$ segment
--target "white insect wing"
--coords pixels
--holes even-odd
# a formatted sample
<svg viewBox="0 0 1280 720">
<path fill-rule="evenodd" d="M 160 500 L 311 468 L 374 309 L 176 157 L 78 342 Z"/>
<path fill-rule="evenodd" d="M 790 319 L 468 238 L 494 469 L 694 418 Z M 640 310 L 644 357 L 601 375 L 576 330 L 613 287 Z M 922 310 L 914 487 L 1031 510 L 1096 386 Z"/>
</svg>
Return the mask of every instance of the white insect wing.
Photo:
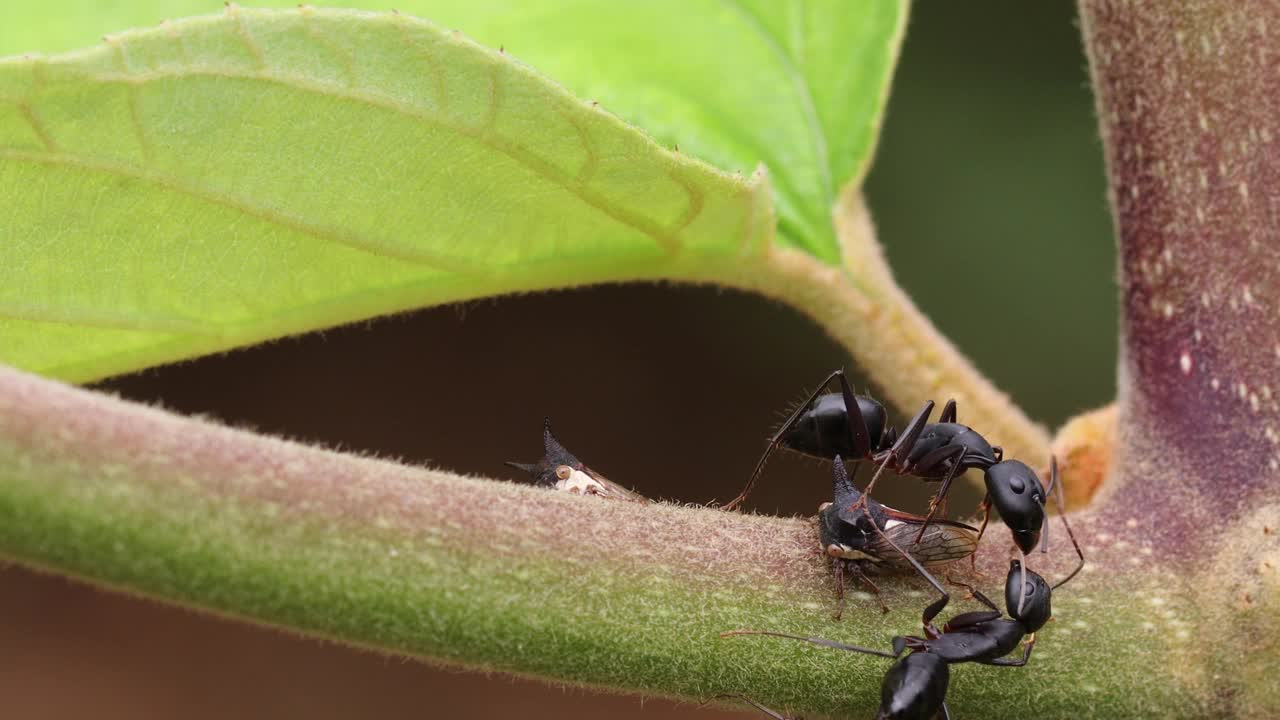
<svg viewBox="0 0 1280 720">
<path fill-rule="evenodd" d="M 574 469 L 567 479 L 559 480 L 556 484 L 556 490 L 582 495 L 607 495 L 607 489 L 599 482 L 584 472 Z"/>
</svg>

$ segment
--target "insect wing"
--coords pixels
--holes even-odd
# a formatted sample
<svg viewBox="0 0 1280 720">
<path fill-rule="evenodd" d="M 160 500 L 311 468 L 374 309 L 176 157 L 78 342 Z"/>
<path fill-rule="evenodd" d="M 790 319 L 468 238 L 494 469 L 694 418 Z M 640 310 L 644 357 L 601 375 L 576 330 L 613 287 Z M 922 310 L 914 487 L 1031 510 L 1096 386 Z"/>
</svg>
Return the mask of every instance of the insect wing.
<svg viewBox="0 0 1280 720">
<path fill-rule="evenodd" d="M 926 567 L 941 566 L 969 556 L 977 549 L 978 531 L 968 525 L 947 521 L 932 521 L 919 542 L 915 543 L 923 518 L 899 515 L 890 519 L 884 529 L 885 535 L 899 547 L 908 552 Z M 884 566 L 911 570 L 910 564 L 893 547 L 877 534 L 870 538 L 870 552 L 881 559 Z"/>
<path fill-rule="evenodd" d="M 594 481 L 589 494 L 593 494 L 610 499 L 646 503 L 651 502 L 646 497 L 609 480 L 599 473 L 583 465 L 582 471 Z"/>
</svg>

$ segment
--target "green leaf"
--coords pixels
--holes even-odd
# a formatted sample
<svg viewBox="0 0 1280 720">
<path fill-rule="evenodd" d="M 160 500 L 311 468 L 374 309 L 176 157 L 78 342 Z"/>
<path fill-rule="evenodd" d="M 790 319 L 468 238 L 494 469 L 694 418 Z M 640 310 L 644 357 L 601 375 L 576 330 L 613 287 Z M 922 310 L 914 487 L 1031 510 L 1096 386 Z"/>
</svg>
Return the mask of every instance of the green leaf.
<svg viewBox="0 0 1280 720">
<path fill-rule="evenodd" d="M 0 193 L 9 200 L 0 289 L 7 359 L 21 366 L 78 379 L 406 308 L 545 285 L 674 274 L 703 254 L 729 258 L 758 246 L 773 232 L 762 174 L 749 182 L 667 151 L 593 105 L 579 101 L 510 58 L 406 16 L 344 12 L 235 11 L 112 39 L 95 50 L 52 59 L 28 58 L 0 64 Z"/>
<path fill-rule="evenodd" d="M 740 261 L 772 238 L 776 202 L 781 240 L 831 261 L 838 257 L 829 215 L 836 190 L 866 168 L 905 14 L 900 2 L 863 3 L 852 13 L 843 3 L 560 3 L 447 3 L 418 0 L 401 8 L 434 16 L 518 55 L 687 154 L 674 154 L 587 101 L 578 100 L 512 58 L 405 16 L 304 9 L 282 12 L 237 10 L 110 38 L 103 47 L 59 57 L 22 57 L 0 62 L 0 195 L 7 211 L 0 237 L 0 360 L 71 380 L 85 380 L 389 312 L 500 293 L 618 280 L 666 278 L 722 281 L 742 273 Z M 207 5 L 177 0 L 105 9 L 64 0 L 5 10 L 19 21 L 0 23 L 0 52 L 87 42 L 106 21 L 142 23 Z M 771 193 L 761 174 L 741 177 L 763 161 L 777 186 Z M 713 162 L 728 174 L 691 159 L 688 153 Z"/>
<path fill-rule="evenodd" d="M 874 146 L 906 16 L 905 3 L 881 0 L 851 4 L 844 0 L 732 0 L 623 3 L 582 0 L 560 3 L 531 3 L 518 0 L 418 0 L 413 11 L 464 30 L 487 45 L 503 45 L 584 97 L 595 98 L 661 140 L 723 168 L 746 172 L 761 162 L 768 168 L 778 204 L 779 238 L 833 263 L 840 258 L 829 216 L 838 190 L 848 181 L 861 179 Z"/>
<path fill-rule="evenodd" d="M 801 246 L 830 262 L 839 257 L 828 216 L 840 186 L 862 178 L 873 151 L 907 14 L 902 0 L 865 0 L 853 5 L 841 0 L 658 0 L 642 3 L 572 0 L 532 3 L 515 0 L 408 0 L 395 5 L 400 10 L 459 30 L 491 47 L 503 47 L 584 98 L 593 98 L 658 139 L 725 169 L 749 172 L 762 163 L 769 169 L 776 190 L 781 240 Z M 206 0 L 139 0 L 121 7 L 81 0 L 52 0 L 19 8 L 17 21 L 0 27 L 0 54 L 34 50 L 61 51 L 87 44 L 106 32 L 208 10 Z M 347 6 L 381 11 L 384 3 L 348 1 Z M 288 1 L 255 3 L 267 7 L 294 7 Z"/>
</svg>

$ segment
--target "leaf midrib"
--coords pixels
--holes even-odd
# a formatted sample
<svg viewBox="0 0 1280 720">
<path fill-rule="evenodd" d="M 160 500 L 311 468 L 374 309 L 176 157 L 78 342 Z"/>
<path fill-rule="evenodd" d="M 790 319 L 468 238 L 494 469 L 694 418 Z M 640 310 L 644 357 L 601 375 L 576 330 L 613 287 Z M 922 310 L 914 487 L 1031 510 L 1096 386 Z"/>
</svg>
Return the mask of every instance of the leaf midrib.
<svg viewBox="0 0 1280 720">
<path fill-rule="evenodd" d="M 733 11 L 753 33 L 757 35 L 776 57 L 784 73 L 789 77 L 801 103 L 801 110 L 809 130 L 808 135 L 814 147 L 816 166 L 819 172 L 823 205 L 819 212 L 834 206 L 834 188 L 828 156 L 828 145 L 824 130 L 818 117 L 811 87 L 792 55 L 785 49 L 779 40 L 764 24 L 760 19 L 738 0 L 722 0 L 726 7 Z"/>
</svg>

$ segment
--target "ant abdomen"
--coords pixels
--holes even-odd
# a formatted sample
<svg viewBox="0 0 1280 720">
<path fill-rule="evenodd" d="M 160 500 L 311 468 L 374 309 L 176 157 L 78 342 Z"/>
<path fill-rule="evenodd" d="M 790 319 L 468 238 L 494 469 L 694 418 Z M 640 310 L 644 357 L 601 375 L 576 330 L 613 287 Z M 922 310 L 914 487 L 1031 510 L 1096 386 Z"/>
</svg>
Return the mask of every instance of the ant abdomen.
<svg viewBox="0 0 1280 720">
<path fill-rule="evenodd" d="M 867 449 L 852 447 L 855 435 L 849 425 L 850 420 L 843 395 L 839 393 L 828 393 L 817 396 L 784 430 L 778 441 L 779 446 L 795 452 L 822 459 L 830 460 L 838 455 L 846 458 L 857 459 L 867 454 Z M 887 410 L 878 402 L 865 396 L 855 396 L 861 418 L 866 428 L 869 444 L 874 449 L 881 443 L 887 422 Z"/>
</svg>

